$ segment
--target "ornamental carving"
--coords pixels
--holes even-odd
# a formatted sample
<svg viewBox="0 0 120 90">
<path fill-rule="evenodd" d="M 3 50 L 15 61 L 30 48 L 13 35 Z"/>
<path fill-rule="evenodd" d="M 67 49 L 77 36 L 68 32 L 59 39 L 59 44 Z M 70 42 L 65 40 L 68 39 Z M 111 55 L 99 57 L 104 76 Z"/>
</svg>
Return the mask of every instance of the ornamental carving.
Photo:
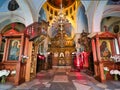
<svg viewBox="0 0 120 90">
<path fill-rule="evenodd" d="M 84 32 L 84 29 L 80 36 L 80 38 L 78 38 L 78 42 L 80 45 L 80 49 L 79 47 L 80 51 L 80 52 L 84 50 L 85 51 L 90 51 L 90 40 L 87 36 L 89 33 Z"/>
</svg>

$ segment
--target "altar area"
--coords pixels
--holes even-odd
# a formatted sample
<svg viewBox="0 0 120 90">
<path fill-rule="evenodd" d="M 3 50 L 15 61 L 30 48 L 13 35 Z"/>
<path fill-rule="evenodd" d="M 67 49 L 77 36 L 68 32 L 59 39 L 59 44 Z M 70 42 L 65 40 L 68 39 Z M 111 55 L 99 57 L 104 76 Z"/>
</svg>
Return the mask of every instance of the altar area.
<svg viewBox="0 0 120 90">
<path fill-rule="evenodd" d="M 67 35 L 63 37 L 63 39 L 60 38 L 59 35 L 56 35 L 55 38 L 51 38 L 51 43 L 48 49 L 49 52 L 52 53 L 52 66 L 70 66 L 72 63 L 72 52 L 76 51 L 75 50 L 75 46 L 74 43 L 73 38 L 69 38 Z"/>
</svg>

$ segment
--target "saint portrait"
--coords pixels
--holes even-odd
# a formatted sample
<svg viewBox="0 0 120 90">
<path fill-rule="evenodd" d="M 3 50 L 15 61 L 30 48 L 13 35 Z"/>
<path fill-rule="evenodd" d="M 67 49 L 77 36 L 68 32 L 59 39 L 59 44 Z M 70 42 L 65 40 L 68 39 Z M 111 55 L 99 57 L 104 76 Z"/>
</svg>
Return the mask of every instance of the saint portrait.
<svg viewBox="0 0 120 90">
<path fill-rule="evenodd" d="M 100 47 L 101 57 L 105 57 L 110 58 L 111 54 L 111 53 L 108 47 L 108 42 L 104 41 L 102 41 Z"/>
<path fill-rule="evenodd" d="M 69 57 L 70 56 L 70 52 L 69 51 L 65 51 L 65 57 Z"/>
<path fill-rule="evenodd" d="M 20 40 L 11 40 L 10 43 L 9 47 L 8 60 L 18 60 L 19 56 L 20 46 Z"/>
<path fill-rule="evenodd" d="M 64 57 L 64 53 L 62 51 L 59 56 L 60 57 Z"/>
<path fill-rule="evenodd" d="M 54 55 L 54 57 L 58 57 L 58 52 L 55 52 Z"/>
</svg>

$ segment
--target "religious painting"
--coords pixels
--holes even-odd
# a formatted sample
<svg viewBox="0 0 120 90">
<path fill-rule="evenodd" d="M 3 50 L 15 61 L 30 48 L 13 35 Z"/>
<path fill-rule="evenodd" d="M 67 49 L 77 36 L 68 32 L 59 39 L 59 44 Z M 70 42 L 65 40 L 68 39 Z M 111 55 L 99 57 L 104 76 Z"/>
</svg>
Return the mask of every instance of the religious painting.
<svg viewBox="0 0 120 90">
<path fill-rule="evenodd" d="M 110 40 L 100 40 L 100 54 L 103 59 L 109 59 L 111 56 L 111 51 Z"/>
<path fill-rule="evenodd" d="M 64 53 L 62 52 L 61 51 L 59 57 L 64 57 Z"/>
<path fill-rule="evenodd" d="M 116 33 L 118 33 L 120 29 L 119 30 L 119 25 L 115 25 L 113 28 L 113 32 Z"/>
<path fill-rule="evenodd" d="M 69 51 L 65 51 L 65 57 L 69 57 L 70 56 L 70 52 Z"/>
<path fill-rule="evenodd" d="M 9 47 L 8 51 L 9 49 L 8 54 L 8 60 L 18 60 L 19 58 L 20 49 L 20 45 L 21 41 L 19 40 L 10 40 Z"/>
<path fill-rule="evenodd" d="M 54 55 L 54 57 L 58 57 L 58 52 L 55 52 Z"/>
</svg>

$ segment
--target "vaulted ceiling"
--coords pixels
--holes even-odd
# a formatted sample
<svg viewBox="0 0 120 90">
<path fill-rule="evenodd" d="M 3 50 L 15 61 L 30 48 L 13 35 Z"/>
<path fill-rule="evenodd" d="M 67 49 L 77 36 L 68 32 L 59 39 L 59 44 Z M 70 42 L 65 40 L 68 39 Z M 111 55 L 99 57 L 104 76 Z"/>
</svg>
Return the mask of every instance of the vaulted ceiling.
<svg viewBox="0 0 120 90">
<path fill-rule="evenodd" d="M 52 6 L 56 8 L 60 8 L 61 2 L 64 8 L 71 6 L 75 1 L 76 0 L 48 0 L 48 1 Z"/>
<path fill-rule="evenodd" d="M 79 23 L 78 25 L 75 24 L 79 22 L 80 22 L 80 17 L 82 11 L 86 15 L 88 24 L 88 31 L 90 32 L 99 31 L 100 29 L 101 22 L 103 18 L 110 17 L 120 17 L 120 1 L 118 0 L 86 0 L 48 0 L 49 3 L 54 7 L 57 9 L 58 9 L 61 2 L 62 1 L 63 3 L 64 8 L 66 8 L 73 4 L 72 3 L 80 1 L 82 3 L 82 7 L 77 9 L 79 10 L 77 11 L 76 12 L 76 22 L 74 23 L 72 24 L 76 25 L 75 27 L 76 29 L 75 33 L 79 32 L 80 31 L 76 27 L 83 24 Z M 24 24 L 26 26 L 27 26 L 33 23 L 33 22 L 37 22 L 40 16 L 40 14 L 39 13 L 44 4 L 48 1 L 47 0 L 4 0 L 0 0 L 0 28 L 1 30 L 7 25 L 14 22 L 18 22 Z M 10 2 L 12 2 L 11 7 L 10 4 L 9 6 Z M 17 2 L 15 3 L 14 1 L 15 1 Z M 16 5 L 15 6 L 15 7 L 12 6 Z M 18 3 L 18 7 L 17 5 Z M 96 21 L 97 19 L 97 23 Z M 81 28 L 80 26 L 79 28 Z"/>
</svg>

